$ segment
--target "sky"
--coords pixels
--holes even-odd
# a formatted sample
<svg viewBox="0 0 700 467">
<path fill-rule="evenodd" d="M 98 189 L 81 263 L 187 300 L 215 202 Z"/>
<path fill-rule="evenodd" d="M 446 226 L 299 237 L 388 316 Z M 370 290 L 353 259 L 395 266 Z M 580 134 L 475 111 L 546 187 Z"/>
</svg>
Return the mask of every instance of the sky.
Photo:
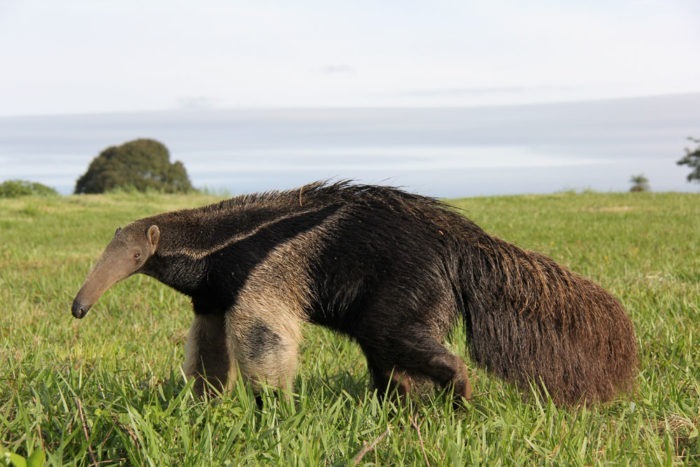
<svg viewBox="0 0 700 467">
<path fill-rule="evenodd" d="M 91 113 L 185 109 L 483 106 L 600 99 L 700 92 L 700 3 L 696 0 L 600 0 L 578 1 L 532 0 L 421 1 L 397 0 L 341 2 L 337 1 L 133 0 L 103 1 L 87 0 L 0 0 L 0 116 Z"/>
</svg>

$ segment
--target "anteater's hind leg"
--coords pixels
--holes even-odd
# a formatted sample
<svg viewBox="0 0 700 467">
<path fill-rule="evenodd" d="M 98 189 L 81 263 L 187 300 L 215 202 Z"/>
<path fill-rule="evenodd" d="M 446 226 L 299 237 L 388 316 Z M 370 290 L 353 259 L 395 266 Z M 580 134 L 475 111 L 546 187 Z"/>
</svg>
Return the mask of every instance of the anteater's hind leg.
<svg viewBox="0 0 700 467">
<path fill-rule="evenodd" d="M 471 385 L 468 376 L 468 370 L 466 365 L 461 358 L 449 352 L 441 345 L 441 350 L 437 352 L 424 363 L 419 364 L 415 371 L 430 377 L 441 385 L 442 387 L 452 389 L 455 400 L 455 405 L 458 406 L 465 400 L 471 399 L 472 391 Z"/>
<path fill-rule="evenodd" d="M 380 391 L 387 387 L 396 389 L 401 396 L 411 391 L 411 376 L 422 378 L 429 378 L 442 387 L 453 391 L 456 403 L 460 403 L 462 399 L 470 400 L 472 391 L 468 376 L 468 370 L 462 359 L 452 353 L 441 343 L 433 337 L 417 334 L 412 337 L 385 337 L 380 345 L 372 341 L 363 343 L 362 347 L 367 356 L 374 382 Z"/>
<path fill-rule="evenodd" d="M 226 341 L 224 314 L 197 314 L 190 329 L 185 348 L 185 362 L 182 368 L 188 378 L 195 378 L 194 391 L 200 396 L 206 392 L 212 394 L 222 391 L 226 386 L 232 360 L 229 356 Z"/>
</svg>

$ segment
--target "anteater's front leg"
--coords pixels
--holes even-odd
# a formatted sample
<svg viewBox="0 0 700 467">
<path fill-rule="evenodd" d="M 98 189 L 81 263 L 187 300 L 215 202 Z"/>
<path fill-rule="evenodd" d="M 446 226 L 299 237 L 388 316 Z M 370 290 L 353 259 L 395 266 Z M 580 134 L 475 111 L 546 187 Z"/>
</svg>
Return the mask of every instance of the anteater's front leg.
<svg viewBox="0 0 700 467">
<path fill-rule="evenodd" d="M 245 313 L 241 310 L 237 310 L 234 317 L 232 314 L 227 323 L 227 331 L 230 337 L 229 345 L 234 348 L 229 350 L 235 356 L 241 375 L 252 385 L 254 392 L 259 393 L 263 386 L 269 386 L 283 391 L 285 397 L 290 397 L 297 366 L 298 343 L 301 333 L 301 325 L 299 321 L 288 316 L 281 321 L 276 313 L 265 313 L 257 312 L 249 314 Z"/>
<path fill-rule="evenodd" d="M 192 325 L 190 329 L 185 349 L 185 355 L 184 372 L 188 378 L 195 378 L 194 389 L 199 396 L 205 393 L 214 394 L 222 391 L 226 386 L 233 361 L 230 357 L 226 338 L 225 319 L 223 314 L 196 314 Z"/>
</svg>

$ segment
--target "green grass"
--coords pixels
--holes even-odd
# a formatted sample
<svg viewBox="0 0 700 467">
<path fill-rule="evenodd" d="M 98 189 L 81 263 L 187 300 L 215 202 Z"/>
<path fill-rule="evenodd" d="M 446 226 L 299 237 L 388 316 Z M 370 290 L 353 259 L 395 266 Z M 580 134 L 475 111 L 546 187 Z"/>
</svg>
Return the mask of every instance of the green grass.
<svg viewBox="0 0 700 467">
<path fill-rule="evenodd" d="M 336 465 L 407 465 L 528 464 L 585 465 L 599 464 L 664 465 L 700 462 L 700 194 L 581 194 L 480 198 L 452 202 L 490 232 L 526 248 L 538 250 L 598 282 L 622 300 L 634 322 L 641 351 L 641 370 L 636 393 L 604 406 L 562 409 L 534 396 L 524 398 L 514 387 L 476 368 L 468 359 L 476 394 L 466 410 L 453 410 L 449 397 L 430 392 L 406 404 L 379 403 L 368 390 L 369 381 L 363 357 L 354 343 L 319 328 L 306 327 L 294 405 L 265 394 L 265 409 L 258 410 L 248 388 L 241 383 L 219 400 L 205 401 L 194 399 L 180 371 L 186 334 L 192 315 L 188 300 L 148 277 L 134 276 L 107 292 L 84 320 L 73 320 L 68 307 L 86 274 L 118 226 L 151 213 L 210 203 L 213 197 L 119 194 L 104 196 L 0 199 L 0 465 L 4 450 L 25 458 L 41 450 L 50 464 L 211 465 L 231 464 Z M 458 331 L 452 343 L 457 352 L 466 356 L 463 332 Z"/>
</svg>

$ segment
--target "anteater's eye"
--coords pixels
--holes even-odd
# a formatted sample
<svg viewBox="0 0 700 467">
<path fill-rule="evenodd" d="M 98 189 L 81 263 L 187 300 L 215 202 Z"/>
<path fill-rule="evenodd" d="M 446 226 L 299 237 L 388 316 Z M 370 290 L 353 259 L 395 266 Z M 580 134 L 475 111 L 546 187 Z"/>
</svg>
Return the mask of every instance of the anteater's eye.
<svg viewBox="0 0 700 467">
<path fill-rule="evenodd" d="M 135 252 L 133 256 L 135 260 L 137 260 L 141 258 L 141 253 L 139 252 Z"/>
</svg>

